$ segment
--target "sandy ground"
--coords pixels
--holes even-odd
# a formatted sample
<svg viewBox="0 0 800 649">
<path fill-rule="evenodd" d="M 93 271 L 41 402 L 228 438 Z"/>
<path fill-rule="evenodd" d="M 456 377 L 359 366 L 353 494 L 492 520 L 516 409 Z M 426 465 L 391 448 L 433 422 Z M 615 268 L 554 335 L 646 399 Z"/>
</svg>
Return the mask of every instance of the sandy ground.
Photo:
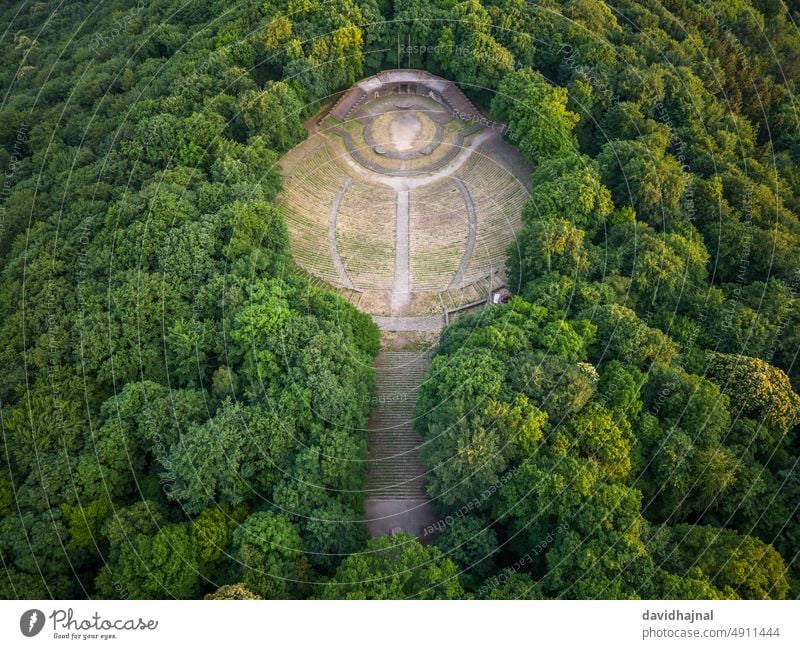
<svg viewBox="0 0 800 649">
<path fill-rule="evenodd" d="M 389 131 L 392 143 L 397 151 L 407 151 L 415 148 L 417 139 L 422 131 L 422 124 L 418 117 L 412 112 L 401 112 L 389 123 Z"/>
</svg>

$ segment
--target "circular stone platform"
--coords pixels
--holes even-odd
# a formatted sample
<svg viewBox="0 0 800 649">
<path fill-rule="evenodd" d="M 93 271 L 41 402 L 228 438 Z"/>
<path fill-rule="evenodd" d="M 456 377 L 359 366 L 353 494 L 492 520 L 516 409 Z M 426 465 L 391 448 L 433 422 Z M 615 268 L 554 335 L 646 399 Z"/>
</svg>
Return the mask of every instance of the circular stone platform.
<svg viewBox="0 0 800 649">
<path fill-rule="evenodd" d="M 443 125 L 422 111 L 413 109 L 391 110 L 374 117 L 366 123 L 364 129 L 364 139 L 378 154 L 398 159 L 412 159 L 428 155 L 441 144 L 443 133 Z"/>
<path fill-rule="evenodd" d="M 502 141 L 502 128 L 481 126 L 479 112 L 452 82 L 415 70 L 394 70 L 360 81 L 317 123 L 309 138 L 284 156 L 281 163 L 285 178 L 279 203 L 286 219 L 296 263 L 325 284 L 339 290 L 362 310 L 391 322 L 404 318 L 440 318 L 443 311 L 488 298 L 490 291 L 502 284 L 506 250 L 518 231 L 531 170 L 516 149 Z"/>
</svg>

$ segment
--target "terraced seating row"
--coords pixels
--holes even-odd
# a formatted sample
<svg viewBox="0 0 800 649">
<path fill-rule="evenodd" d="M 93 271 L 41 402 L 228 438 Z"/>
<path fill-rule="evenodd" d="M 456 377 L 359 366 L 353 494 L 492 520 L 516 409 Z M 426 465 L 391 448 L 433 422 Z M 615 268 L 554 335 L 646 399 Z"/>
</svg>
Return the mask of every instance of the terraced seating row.
<svg viewBox="0 0 800 649">
<path fill-rule="evenodd" d="M 490 293 L 492 288 L 496 288 L 503 284 L 503 274 L 499 273 L 498 275 L 491 278 L 487 275 L 467 285 L 460 288 L 450 288 L 439 294 L 443 305 L 443 310 L 449 310 L 456 309 L 462 305 L 487 299 Z"/>
<path fill-rule="evenodd" d="M 342 120 L 349 118 L 362 102 L 366 99 L 367 95 L 362 89 L 356 86 L 342 95 L 332 109 L 329 114 L 337 119 Z"/>
<path fill-rule="evenodd" d="M 344 287 L 332 285 L 306 270 L 301 268 L 304 277 L 308 278 L 308 282 L 311 287 L 328 291 L 334 291 L 354 306 L 358 307 L 362 293 L 357 290 L 344 288 Z"/>
<path fill-rule="evenodd" d="M 522 208 L 528 196 L 527 191 L 510 171 L 486 155 L 479 149 L 464 166 L 459 175 L 469 191 L 474 202 L 477 219 L 477 235 L 473 255 L 464 276 L 464 283 L 468 284 L 487 275 L 489 271 L 498 272 L 504 267 L 507 248 L 514 238 L 521 225 Z"/>
<path fill-rule="evenodd" d="M 469 232 L 467 208 L 456 184 L 452 180 L 448 179 L 412 191 L 410 198 L 410 256 L 411 286 L 412 290 L 443 290 L 447 288 L 458 268 L 465 251 Z"/>
<path fill-rule="evenodd" d="M 360 289 L 391 290 L 393 280 L 395 256 L 395 220 L 396 192 L 388 187 L 355 181 L 344 195 L 338 210 L 336 224 L 336 237 L 340 256 L 348 275 L 354 286 Z"/>
<path fill-rule="evenodd" d="M 449 85 L 442 94 L 443 99 L 454 112 L 461 115 L 480 116 L 479 112 L 474 105 L 463 93 L 456 85 Z"/>
<path fill-rule="evenodd" d="M 372 99 L 374 92 L 365 92 L 366 98 L 353 117 L 343 122 L 327 117 L 321 122 L 322 130 L 284 156 L 285 188 L 279 200 L 285 216 L 296 262 L 310 274 L 341 293 L 366 312 L 389 317 L 431 316 L 464 304 L 486 299 L 491 287 L 502 281 L 506 251 L 521 223 L 521 212 L 528 193 L 517 178 L 526 174 L 500 140 L 499 133 L 453 118 L 443 124 L 443 144 L 420 160 L 390 160 L 366 146 L 362 120 L 378 119 L 402 109 L 417 110 L 435 101 L 442 102 L 447 82 L 439 78 L 432 100 L 413 93 L 416 71 L 406 71 L 402 75 L 390 74 L 399 94 Z M 367 166 L 378 173 L 361 172 L 357 167 L 358 158 L 351 149 L 358 145 Z M 446 104 L 438 103 L 442 114 L 436 119 L 448 119 Z M 381 178 L 377 176 L 417 176 L 408 180 Z M 447 166 L 458 153 L 464 153 L 456 165 Z M 400 168 L 377 167 L 378 160 L 387 166 L 398 164 Z M 370 79 L 375 86 L 381 89 L 381 81 Z"/>
<path fill-rule="evenodd" d="M 343 95 L 328 114 L 340 120 L 347 119 L 367 97 L 383 94 L 393 85 L 406 84 L 398 87 L 398 95 L 411 90 L 413 94 L 426 95 L 432 92 L 440 97 L 452 110 L 465 115 L 479 115 L 478 111 L 472 103 L 454 83 L 423 70 L 404 69 L 400 70 L 386 70 L 360 81 Z"/>
<path fill-rule="evenodd" d="M 339 274 L 334 264 L 328 234 L 328 224 L 332 203 L 348 176 L 334 161 L 327 146 L 318 148 L 295 167 L 290 175 L 284 179 L 284 188 L 277 202 L 286 222 L 295 260 L 300 266 L 334 286 L 341 285 Z"/>
</svg>

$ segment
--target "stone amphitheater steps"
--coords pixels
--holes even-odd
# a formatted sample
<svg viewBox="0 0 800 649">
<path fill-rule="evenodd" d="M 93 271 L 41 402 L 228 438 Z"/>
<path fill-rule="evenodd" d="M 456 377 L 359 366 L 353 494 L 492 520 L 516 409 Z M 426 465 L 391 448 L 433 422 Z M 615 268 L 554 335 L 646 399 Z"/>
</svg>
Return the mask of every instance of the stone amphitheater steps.
<svg viewBox="0 0 800 649">
<path fill-rule="evenodd" d="M 423 439 L 414 430 L 412 424 L 417 392 L 430 363 L 428 352 L 402 351 L 387 351 L 380 353 L 375 362 L 377 390 L 377 400 L 372 410 L 368 426 L 368 448 L 369 468 L 366 490 L 368 499 L 379 500 L 414 500 L 425 499 L 423 484 L 424 470 L 418 453 Z"/>
<path fill-rule="evenodd" d="M 460 288 L 450 288 L 440 293 L 440 295 L 444 308 L 448 310 L 456 309 L 465 304 L 488 299 L 490 291 L 493 287 L 489 277 L 487 276 Z M 494 284 L 502 284 L 502 282 L 495 281 Z"/>
</svg>

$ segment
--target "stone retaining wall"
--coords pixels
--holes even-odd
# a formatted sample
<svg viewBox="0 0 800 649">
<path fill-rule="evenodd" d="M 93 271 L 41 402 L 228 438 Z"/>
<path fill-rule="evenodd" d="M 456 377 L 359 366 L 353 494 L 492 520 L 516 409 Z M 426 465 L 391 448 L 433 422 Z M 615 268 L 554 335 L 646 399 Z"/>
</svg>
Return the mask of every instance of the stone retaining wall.
<svg viewBox="0 0 800 649">
<path fill-rule="evenodd" d="M 389 94 L 412 94 L 428 96 L 448 107 L 453 114 L 464 120 L 479 119 L 481 115 L 475 106 L 453 82 L 421 70 L 404 69 L 386 71 L 359 81 L 340 98 L 328 114 L 338 120 L 343 121 L 349 118 L 364 101 Z"/>
</svg>

